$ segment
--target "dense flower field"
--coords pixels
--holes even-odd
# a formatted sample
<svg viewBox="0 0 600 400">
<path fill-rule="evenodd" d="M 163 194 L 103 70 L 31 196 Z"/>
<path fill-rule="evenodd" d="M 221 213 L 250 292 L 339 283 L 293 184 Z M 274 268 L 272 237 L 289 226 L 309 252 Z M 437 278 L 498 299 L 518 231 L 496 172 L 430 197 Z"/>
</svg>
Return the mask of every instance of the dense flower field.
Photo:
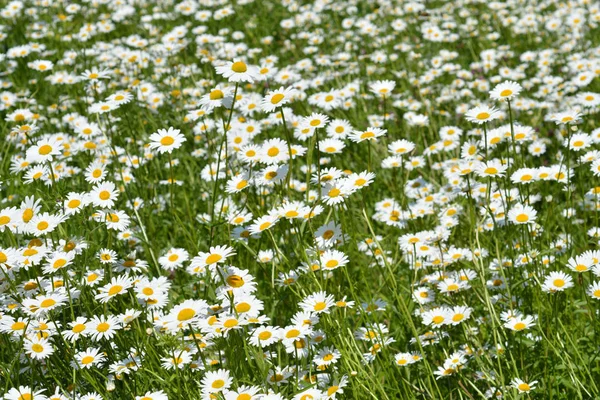
<svg viewBox="0 0 600 400">
<path fill-rule="evenodd" d="M 0 396 L 7 400 L 190 399 L 244 400 L 557 398 L 588 399 L 600 397 L 600 3 L 592 0 L 471 1 L 313 0 L 26 0 L 0 2 Z"/>
</svg>

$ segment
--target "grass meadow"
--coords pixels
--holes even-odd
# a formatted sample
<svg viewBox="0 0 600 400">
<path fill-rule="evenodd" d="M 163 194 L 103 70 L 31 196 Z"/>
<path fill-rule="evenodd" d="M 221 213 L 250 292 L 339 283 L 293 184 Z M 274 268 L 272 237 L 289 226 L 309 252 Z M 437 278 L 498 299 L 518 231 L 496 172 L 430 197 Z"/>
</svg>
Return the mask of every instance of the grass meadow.
<svg viewBox="0 0 600 400">
<path fill-rule="evenodd" d="M 361 0 L 0 0 L 0 396 L 7 400 L 117 400 L 536 399 L 600 399 L 600 3 L 591 0 L 423 1 Z"/>
</svg>

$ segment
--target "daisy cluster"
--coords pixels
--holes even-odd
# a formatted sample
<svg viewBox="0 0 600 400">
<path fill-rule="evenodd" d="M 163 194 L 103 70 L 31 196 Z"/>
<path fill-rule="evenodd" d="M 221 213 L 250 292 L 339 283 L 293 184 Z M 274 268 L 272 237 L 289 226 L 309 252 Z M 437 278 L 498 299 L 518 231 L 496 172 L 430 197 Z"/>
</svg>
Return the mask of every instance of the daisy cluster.
<svg viewBox="0 0 600 400">
<path fill-rule="evenodd" d="M 432 398 L 516 398 L 521 395 L 590 398 L 600 396 L 600 5 L 590 0 L 475 1 L 251 0 L 153 0 L 87 1 L 14 0 L 0 4 L 0 393 L 7 400 L 133 399 L 290 400 Z"/>
</svg>

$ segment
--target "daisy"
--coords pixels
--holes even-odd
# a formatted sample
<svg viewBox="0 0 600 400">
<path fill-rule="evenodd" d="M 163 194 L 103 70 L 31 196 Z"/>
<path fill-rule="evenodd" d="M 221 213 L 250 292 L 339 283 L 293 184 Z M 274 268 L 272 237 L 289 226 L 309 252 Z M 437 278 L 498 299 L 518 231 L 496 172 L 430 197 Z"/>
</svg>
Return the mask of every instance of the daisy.
<svg viewBox="0 0 600 400">
<path fill-rule="evenodd" d="M 10 113 L 5 117 L 5 121 L 21 123 L 25 121 L 32 121 L 34 116 L 34 115 L 30 110 L 26 109 L 16 109 Z"/>
<path fill-rule="evenodd" d="M 68 298 L 65 294 L 58 292 L 54 292 L 46 295 L 41 295 L 33 299 L 24 299 L 23 304 L 24 308 L 30 311 L 35 315 L 43 314 L 58 308 L 62 306 L 66 303 Z"/>
<path fill-rule="evenodd" d="M 36 216 L 27 224 L 28 232 L 36 236 L 42 236 L 47 234 L 53 231 L 59 224 L 65 220 L 65 217 L 60 215 L 52 215 L 48 213 L 43 213 Z"/>
<path fill-rule="evenodd" d="M 14 231 L 15 227 L 16 227 L 15 223 L 16 223 L 19 216 L 19 212 L 16 207 L 3 208 L 5 209 L 0 210 L 0 232 L 4 232 L 5 229 L 12 231 Z"/>
<path fill-rule="evenodd" d="M 4 395 L 4 399 L 9 400 L 45 400 L 48 398 L 42 393 L 46 391 L 44 389 L 33 392 L 35 391 L 29 387 L 25 386 L 19 386 L 18 390 L 17 388 L 12 388 Z"/>
<path fill-rule="evenodd" d="M 595 299 L 600 300 L 600 281 L 599 281 L 591 284 L 588 288 L 587 292 L 589 296 Z"/>
<path fill-rule="evenodd" d="M 329 121 L 329 117 L 323 114 L 318 113 L 314 113 L 309 116 L 304 118 L 301 125 L 310 127 L 312 129 L 322 128 L 326 126 Z"/>
<path fill-rule="evenodd" d="M 26 156 L 27 161 L 31 163 L 44 163 L 53 160 L 55 156 L 62 155 L 63 145 L 62 141 L 55 138 L 52 139 L 44 139 L 39 141 L 34 145 L 27 149 Z"/>
<path fill-rule="evenodd" d="M 187 351 L 175 351 L 171 357 L 163 358 L 161 359 L 163 368 L 169 370 L 177 368 L 178 369 L 184 369 L 187 365 L 191 363 L 192 359 L 191 354 Z"/>
<path fill-rule="evenodd" d="M 114 316 L 95 316 L 85 325 L 87 325 L 90 338 L 95 341 L 99 341 L 102 339 L 110 339 L 115 336 L 117 330 L 121 328 L 119 320 Z"/>
<path fill-rule="evenodd" d="M 79 352 L 74 355 L 74 359 L 77 367 L 84 369 L 89 369 L 104 362 L 106 358 L 102 352 L 101 354 L 101 349 L 89 347 L 84 351 Z"/>
<path fill-rule="evenodd" d="M 568 139 L 564 141 L 564 147 L 569 146 L 570 149 L 576 151 L 583 150 L 589 147 L 592 143 L 592 139 L 589 135 L 585 134 L 577 133 L 579 134 L 573 134 L 569 141 Z"/>
<path fill-rule="evenodd" d="M 207 372 L 203 378 L 201 383 L 204 391 L 211 393 L 215 393 L 229 389 L 232 383 L 232 380 L 230 376 L 229 371 L 222 369 L 217 370 L 219 371 L 211 371 Z"/>
<path fill-rule="evenodd" d="M 227 183 L 226 188 L 226 192 L 231 194 L 232 193 L 238 193 L 250 186 L 250 181 L 249 183 L 250 178 L 248 173 L 241 173 L 231 178 Z"/>
<path fill-rule="evenodd" d="M 346 185 L 350 187 L 351 190 L 356 190 L 361 189 L 370 185 L 373 181 L 375 177 L 375 173 L 365 171 L 360 173 L 353 173 L 345 179 Z"/>
<path fill-rule="evenodd" d="M 66 330 L 62 332 L 63 337 L 68 340 L 74 342 L 83 336 L 87 335 L 88 331 L 87 322 L 87 317 L 78 317 L 73 321 L 69 322 L 70 329 Z"/>
<path fill-rule="evenodd" d="M 202 267 L 202 268 L 207 266 L 213 268 L 218 264 L 226 261 L 228 257 L 235 255 L 235 252 L 233 248 L 229 246 L 224 245 L 222 246 L 218 246 L 210 247 L 209 252 L 201 252 L 195 257 L 191 261 L 191 265 L 195 267 Z"/>
<path fill-rule="evenodd" d="M 186 139 L 180 132 L 180 130 L 169 127 L 168 130 L 160 129 L 155 133 L 150 136 L 151 143 L 149 145 L 151 149 L 156 149 L 161 154 L 168 153 L 172 153 L 173 149 L 178 149 Z"/>
<path fill-rule="evenodd" d="M 93 189 L 89 193 L 89 201 L 95 206 L 103 208 L 112 208 L 119 195 L 119 193 L 114 183 L 110 181 L 106 181 L 95 185 Z"/>
<path fill-rule="evenodd" d="M 591 92 L 586 92 L 578 94 L 577 98 L 580 104 L 585 107 L 589 107 L 591 108 L 595 107 L 600 106 L 600 94 Z"/>
<path fill-rule="evenodd" d="M 535 222 L 537 215 L 537 211 L 532 207 L 528 205 L 523 206 L 522 204 L 517 204 L 511 208 L 508 214 L 508 218 L 512 223 L 517 224 L 532 224 Z"/>
<path fill-rule="evenodd" d="M 367 140 L 372 141 L 377 141 L 377 138 L 384 136 L 387 132 L 387 130 L 379 128 L 373 127 L 369 127 L 364 131 L 354 131 L 348 135 L 349 139 L 354 142 L 359 143 Z"/>
<path fill-rule="evenodd" d="M 313 361 L 317 366 L 328 366 L 337 362 L 341 357 L 341 353 L 337 350 L 331 347 L 324 347 L 314 356 Z"/>
<path fill-rule="evenodd" d="M 341 267 L 345 266 L 348 262 L 348 258 L 343 252 L 336 250 L 326 250 L 320 257 L 320 262 L 323 268 L 328 270 L 332 270 Z"/>
<path fill-rule="evenodd" d="M 121 232 L 125 231 L 128 227 L 130 222 L 130 218 L 125 212 L 118 210 L 113 210 L 109 211 L 100 213 L 103 215 L 103 219 L 108 229 L 115 230 Z"/>
<path fill-rule="evenodd" d="M 542 285 L 542 291 L 552 293 L 563 291 L 568 288 L 573 287 L 572 277 L 561 271 L 555 271 L 557 272 L 552 272 L 546 277 L 544 282 Z"/>
<path fill-rule="evenodd" d="M 104 180 L 107 174 L 105 164 L 97 160 L 96 160 L 87 167 L 85 171 L 85 180 L 89 183 L 98 183 Z"/>
<path fill-rule="evenodd" d="M 348 134 L 352 132 L 353 128 L 347 120 L 337 119 L 333 120 L 327 125 L 326 132 L 328 136 L 340 139 L 344 139 Z"/>
<path fill-rule="evenodd" d="M 507 165 L 502 164 L 499 160 L 491 160 L 490 161 L 478 163 L 475 168 L 475 172 L 478 176 L 483 177 L 497 177 L 504 176 L 505 171 L 508 169 Z"/>
<path fill-rule="evenodd" d="M 329 206 L 335 205 L 341 203 L 352 193 L 352 189 L 349 185 L 345 185 L 344 182 L 338 182 L 333 183 L 329 183 L 324 186 L 321 191 L 322 200 Z"/>
<path fill-rule="evenodd" d="M 55 351 L 52 346 L 47 339 L 34 336 L 32 339 L 24 339 L 24 347 L 26 352 L 31 358 L 39 360 L 47 358 Z"/>
<path fill-rule="evenodd" d="M 208 93 L 203 96 L 202 97 L 199 102 L 203 107 L 202 110 L 204 114 L 216 108 L 223 107 L 230 109 L 232 105 L 233 101 L 233 94 L 234 90 L 231 88 L 222 87 L 221 85 L 217 85 Z"/>
<path fill-rule="evenodd" d="M 422 313 L 421 316 L 424 325 L 430 325 L 434 327 L 440 327 L 444 325 L 451 324 L 450 310 L 445 307 L 437 307 L 433 309 Z"/>
<path fill-rule="evenodd" d="M 250 343 L 255 346 L 266 347 L 280 340 L 280 332 L 279 328 L 274 327 L 270 326 L 260 326 L 254 330 L 250 338 Z"/>
<path fill-rule="evenodd" d="M 392 143 L 388 145 L 388 150 L 391 154 L 402 156 L 411 152 L 416 148 L 414 143 L 404 139 L 403 139 L 392 142 Z"/>
<path fill-rule="evenodd" d="M 174 307 L 169 313 L 170 319 L 177 324 L 181 324 L 183 323 L 190 324 L 198 320 L 206 313 L 208 306 L 206 302 L 202 300 L 187 300 L 182 303 Z"/>
<path fill-rule="evenodd" d="M 581 113 L 572 110 L 570 111 L 553 114 L 550 118 L 553 121 L 558 125 L 567 125 L 576 124 L 581 121 Z"/>
<path fill-rule="evenodd" d="M 227 62 L 220 66 L 215 67 L 217 73 L 227 79 L 231 82 L 249 82 L 251 83 L 261 78 L 257 68 L 254 66 L 247 65 L 245 62 L 239 60 L 235 60 L 232 62 Z"/>
<path fill-rule="evenodd" d="M 130 102 L 133 98 L 133 96 L 130 92 L 124 91 L 119 91 L 107 97 L 106 101 L 111 102 L 118 105 L 126 104 Z"/>
<path fill-rule="evenodd" d="M 103 114 L 109 112 L 118 108 L 118 105 L 112 102 L 99 102 L 92 104 L 89 108 L 89 113 L 94 114 Z"/>
<path fill-rule="evenodd" d="M 114 250 L 103 248 L 98 251 L 97 255 L 99 260 L 101 264 L 113 264 L 117 262 L 117 254 Z"/>
<path fill-rule="evenodd" d="M 534 317 L 528 316 L 517 315 L 505 322 L 504 326 L 509 329 L 516 331 L 522 331 L 531 327 L 535 325 Z"/>
<path fill-rule="evenodd" d="M 306 297 L 299 305 L 304 311 L 309 311 L 318 314 L 324 313 L 328 314 L 331 307 L 335 306 L 335 301 L 333 295 L 329 295 L 325 292 L 321 291 L 322 292 L 316 292 Z"/>
<path fill-rule="evenodd" d="M 512 386 L 517 389 L 519 393 L 528 393 L 532 390 L 536 388 L 537 381 L 532 381 L 528 383 L 518 378 L 514 378 L 511 383 Z"/>
<path fill-rule="evenodd" d="M 256 282 L 254 281 L 254 277 L 248 273 L 248 270 L 244 270 L 234 267 L 229 267 L 227 268 L 223 268 L 219 275 L 223 277 L 224 282 L 228 286 L 223 288 L 224 292 L 231 292 L 237 295 L 241 293 L 250 293 L 254 291 L 256 286 Z"/>
<path fill-rule="evenodd" d="M 82 193 L 70 192 L 67 196 L 63 203 L 63 208 L 66 215 L 76 214 L 82 210 L 86 206 L 88 202 L 88 198 L 86 193 Z"/>
<path fill-rule="evenodd" d="M 473 309 L 467 306 L 456 306 L 449 310 L 448 311 L 448 315 L 449 319 L 448 323 L 452 325 L 457 325 L 466 320 L 470 318 Z"/>
<path fill-rule="evenodd" d="M 86 80 L 93 81 L 91 82 L 96 81 L 100 79 L 108 79 L 110 74 L 110 70 L 103 70 L 101 71 L 94 67 L 92 70 L 85 70 L 80 76 Z"/>
<path fill-rule="evenodd" d="M 31 184 L 35 181 L 43 181 L 49 178 L 49 168 L 45 165 L 32 165 L 26 172 L 23 178 L 23 182 L 27 184 Z"/>
<path fill-rule="evenodd" d="M 131 279 L 125 276 L 112 277 L 111 282 L 98 289 L 98 294 L 94 297 L 98 300 L 103 303 L 107 302 L 117 295 L 125 294 L 132 285 Z"/>
<path fill-rule="evenodd" d="M 337 395 L 339 394 L 343 394 L 344 393 L 343 389 L 347 384 L 347 378 L 345 375 L 338 381 L 334 381 L 332 385 L 328 386 L 325 392 L 326 396 L 326 399 L 330 399 L 335 400 Z"/>
<path fill-rule="evenodd" d="M 257 234 L 271 228 L 273 226 L 278 222 L 278 217 L 274 215 L 266 215 L 261 217 L 254 220 L 254 221 L 248 228 L 251 234 Z"/>
<path fill-rule="evenodd" d="M 280 139 L 274 138 L 276 139 L 270 139 L 264 142 L 261 148 L 260 161 L 266 164 L 278 164 L 286 161 L 289 159 L 289 155 L 288 146 L 286 142 Z"/>
<path fill-rule="evenodd" d="M 336 138 L 329 138 L 323 140 L 319 142 L 319 151 L 330 154 L 337 154 L 342 153 L 342 151 L 345 147 L 345 143 L 341 140 Z"/>
<path fill-rule="evenodd" d="M 168 271 L 173 271 L 177 268 L 181 266 L 184 262 L 188 260 L 189 254 L 185 249 L 179 248 L 171 248 L 167 253 L 159 258 L 158 261 L 162 268 Z"/>
<path fill-rule="evenodd" d="M 381 80 L 370 84 L 369 87 L 372 93 L 373 93 L 379 97 L 384 98 L 388 97 L 393 93 L 391 93 L 394 89 L 396 85 L 394 81 L 388 80 Z"/>
<path fill-rule="evenodd" d="M 290 87 L 285 88 L 282 86 L 277 90 L 269 91 L 262 101 L 261 108 L 266 112 L 272 112 L 277 108 L 282 106 L 288 104 L 297 93 L 297 92 L 294 88 Z"/>
<path fill-rule="evenodd" d="M 51 61 L 45 60 L 37 60 L 32 62 L 28 63 L 28 67 L 35 70 L 42 72 L 51 71 L 54 65 Z"/>
<path fill-rule="evenodd" d="M 466 119 L 470 122 L 481 124 L 491 121 L 498 118 L 500 114 L 498 110 L 493 107 L 483 106 L 478 106 L 469 110 L 465 115 Z"/>
<path fill-rule="evenodd" d="M 168 400 L 168 396 L 162 390 L 158 390 L 160 391 L 150 392 L 151 391 L 146 392 L 143 396 L 137 396 L 136 395 L 135 400 Z M 251 398 L 247 399 L 251 400 Z"/>
<path fill-rule="evenodd" d="M 490 93 L 490 97 L 494 100 L 510 100 L 514 97 L 518 96 L 522 90 L 522 86 L 516 82 L 512 81 L 506 81 L 495 86 L 494 89 Z"/>
</svg>

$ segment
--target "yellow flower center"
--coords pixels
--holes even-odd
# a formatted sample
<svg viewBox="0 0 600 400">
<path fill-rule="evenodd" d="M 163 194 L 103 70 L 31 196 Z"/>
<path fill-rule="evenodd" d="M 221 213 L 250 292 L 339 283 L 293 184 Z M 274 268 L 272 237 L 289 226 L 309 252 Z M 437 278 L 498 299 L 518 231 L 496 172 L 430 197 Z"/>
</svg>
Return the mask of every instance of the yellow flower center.
<svg viewBox="0 0 600 400">
<path fill-rule="evenodd" d="M 232 67 L 231 68 L 234 72 L 239 73 L 245 73 L 247 70 L 247 66 L 244 62 L 240 61 L 233 63 Z"/>
<path fill-rule="evenodd" d="M 558 278 L 553 281 L 554 286 L 559 287 L 563 287 L 565 285 L 565 281 L 562 279 Z"/>
<path fill-rule="evenodd" d="M 226 281 L 231 287 L 238 288 L 243 286 L 245 282 L 244 281 L 242 277 L 238 275 L 230 275 L 226 280 Z"/>
<path fill-rule="evenodd" d="M 99 332 L 105 332 L 110 329 L 110 325 L 108 323 L 104 322 L 103 322 L 99 324 L 96 329 Z"/>
<path fill-rule="evenodd" d="M 82 358 L 81 362 L 83 365 L 87 365 L 93 362 L 94 361 L 94 357 L 90 356 L 86 356 Z"/>
<path fill-rule="evenodd" d="M 212 90 L 209 96 L 210 100 L 218 100 L 224 98 L 224 94 L 221 90 L 217 89 L 213 90 Z"/>
<path fill-rule="evenodd" d="M 177 317 L 178 321 L 186 321 L 194 317 L 196 314 L 195 310 L 194 310 L 190 308 L 184 308 L 179 312 Z"/>
<path fill-rule="evenodd" d="M 263 341 L 268 340 L 272 336 L 271 332 L 267 331 L 262 331 L 258 336 L 259 340 Z"/>
<path fill-rule="evenodd" d="M 211 386 L 215 389 L 219 389 L 223 387 L 225 384 L 224 380 L 218 379 L 214 381 Z"/>
<path fill-rule="evenodd" d="M 278 93 L 273 96 L 272 95 L 271 102 L 273 104 L 277 104 L 284 99 L 285 96 L 282 94 Z"/>
<path fill-rule="evenodd" d="M 81 201 L 77 199 L 73 199 L 68 202 L 67 206 L 72 209 L 77 208 L 81 203 Z"/>
<path fill-rule="evenodd" d="M 47 155 L 52 151 L 52 147 L 51 146 L 46 144 L 47 145 L 44 145 L 40 146 L 38 151 L 40 155 Z"/>
<path fill-rule="evenodd" d="M 114 285 L 109 289 L 108 294 L 109 296 L 113 296 L 119 293 L 123 290 L 123 287 L 119 285 Z"/>
<path fill-rule="evenodd" d="M 173 144 L 174 142 L 175 141 L 173 137 L 169 136 L 164 136 L 160 141 L 161 145 L 165 146 L 169 146 Z"/>
<path fill-rule="evenodd" d="M 526 324 L 525 324 L 522 322 L 518 322 L 518 323 L 514 325 L 514 329 L 518 331 L 520 331 L 526 328 Z"/>
<path fill-rule="evenodd" d="M 528 215 L 523 213 L 518 215 L 517 214 L 516 220 L 521 223 L 527 222 L 529 219 Z"/>
</svg>

